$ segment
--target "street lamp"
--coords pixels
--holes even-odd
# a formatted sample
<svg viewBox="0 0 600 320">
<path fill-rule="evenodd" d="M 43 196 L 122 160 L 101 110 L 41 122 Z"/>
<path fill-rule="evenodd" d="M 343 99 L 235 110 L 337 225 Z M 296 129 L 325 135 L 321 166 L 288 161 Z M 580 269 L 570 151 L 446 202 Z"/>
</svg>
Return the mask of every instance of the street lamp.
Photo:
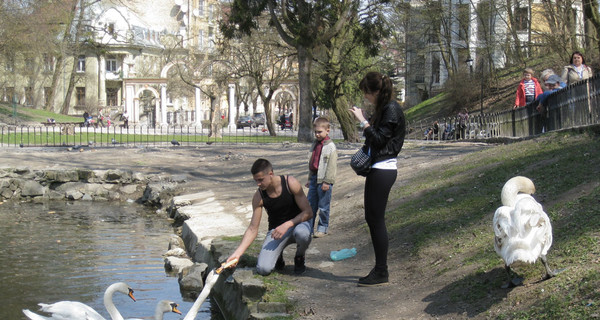
<svg viewBox="0 0 600 320">
<path fill-rule="evenodd" d="M 468 57 L 465 61 L 465 63 L 469 66 L 470 72 L 471 76 L 473 72 L 473 62 L 474 62 L 472 58 L 470 57 Z"/>
</svg>

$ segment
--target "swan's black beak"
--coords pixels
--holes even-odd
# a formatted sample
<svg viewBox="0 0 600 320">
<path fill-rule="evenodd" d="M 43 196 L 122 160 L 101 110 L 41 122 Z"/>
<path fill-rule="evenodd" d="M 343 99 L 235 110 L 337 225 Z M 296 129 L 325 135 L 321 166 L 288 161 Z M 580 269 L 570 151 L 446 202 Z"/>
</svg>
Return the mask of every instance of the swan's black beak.
<svg viewBox="0 0 600 320">
<path fill-rule="evenodd" d="M 136 300 L 133 294 L 134 292 L 130 287 L 129 290 L 128 296 L 135 302 Z"/>
<path fill-rule="evenodd" d="M 176 303 L 171 303 L 172 311 L 173 312 L 181 315 L 182 314 L 177 308 L 178 304 Z"/>
</svg>

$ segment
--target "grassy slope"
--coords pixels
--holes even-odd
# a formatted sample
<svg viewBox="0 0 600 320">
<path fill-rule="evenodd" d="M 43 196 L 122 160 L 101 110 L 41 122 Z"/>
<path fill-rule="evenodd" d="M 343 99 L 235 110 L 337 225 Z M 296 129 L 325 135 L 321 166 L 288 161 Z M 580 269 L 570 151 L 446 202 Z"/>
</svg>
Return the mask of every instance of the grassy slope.
<svg viewBox="0 0 600 320">
<path fill-rule="evenodd" d="M 83 122 L 83 118 L 79 117 L 75 117 L 58 114 L 51 112 L 43 110 L 29 108 L 21 106 L 17 106 L 17 114 L 16 118 L 13 118 L 13 109 L 12 105 L 4 103 L 0 103 L 0 122 L 9 124 L 29 122 L 39 124 L 40 122 L 44 122 L 49 118 L 54 118 L 58 122 Z"/>
<path fill-rule="evenodd" d="M 447 304 L 448 312 L 461 314 L 463 309 L 469 309 L 469 316 L 520 319 L 584 319 L 597 312 L 597 305 L 600 301 L 600 272 L 598 266 L 600 259 L 600 211 L 598 207 L 600 196 L 600 142 L 597 133 L 553 133 L 535 139 L 506 145 L 499 145 L 478 153 L 464 160 L 424 171 L 392 194 L 392 198 L 405 200 L 388 214 L 388 224 L 392 241 L 390 248 L 405 248 L 407 243 L 411 245 L 411 254 L 418 269 L 426 277 L 459 275 L 459 279 L 437 293 L 431 300 L 442 305 Z M 553 224 L 554 243 L 549 253 L 549 263 L 555 268 L 567 268 L 559 276 L 551 280 L 507 291 L 498 288 L 506 280 L 502 260 L 494 253 L 491 223 L 494 211 L 500 204 L 500 191 L 506 180 L 517 175 L 523 175 L 533 179 L 537 189 L 536 199 L 542 203 Z M 539 263 L 515 268 L 530 284 L 543 275 L 543 267 Z"/>
</svg>

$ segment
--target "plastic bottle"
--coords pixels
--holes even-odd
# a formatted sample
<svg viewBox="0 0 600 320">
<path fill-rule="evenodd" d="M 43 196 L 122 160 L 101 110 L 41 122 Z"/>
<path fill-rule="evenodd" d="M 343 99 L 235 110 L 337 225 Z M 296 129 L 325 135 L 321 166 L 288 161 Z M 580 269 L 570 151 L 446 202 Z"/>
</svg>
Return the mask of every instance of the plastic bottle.
<svg viewBox="0 0 600 320">
<path fill-rule="evenodd" d="M 338 251 L 331 251 L 330 253 L 330 257 L 333 261 L 337 261 L 349 258 L 355 256 L 357 252 L 356 248 L 352 248 L 350 249 L 346 248 Z"/>
</svg>

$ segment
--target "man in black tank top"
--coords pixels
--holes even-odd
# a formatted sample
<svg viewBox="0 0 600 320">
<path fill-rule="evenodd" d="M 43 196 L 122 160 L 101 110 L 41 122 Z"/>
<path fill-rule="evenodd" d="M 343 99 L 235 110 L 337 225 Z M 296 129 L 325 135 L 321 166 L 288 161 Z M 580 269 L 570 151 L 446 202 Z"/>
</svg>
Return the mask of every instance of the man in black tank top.
<svg viewBox="0 0 600 320">
<path fill-rule="evenodd" d="M 313 213 L 307 198 L 298 180 L 291 176 L 275 176 L 270 162 L 265 159 L 257 159 L 252 166 L 251 172 L 258 188 L 253 197 L 252 203 L 253 213 L 250 224 L 245 232 L 240 245 L 227 260 L 227 262 L 240 258 L 257 236 L 262 214 L 262 208 L 266 209 L 268 217 L 269 229 L 259 254 L 257 265 L 257 272 L 262 275 L 268 275 L 275 269 L 283 269 L 285 264 L 282 255 L 284 249 L 288 244 L 297 243 L 297 248 L 294 260 L 294 273 L 299 275 L 305 271 L 305 253 L 311 241 L 311 228 L 310 223 Z"/>
</svg>

